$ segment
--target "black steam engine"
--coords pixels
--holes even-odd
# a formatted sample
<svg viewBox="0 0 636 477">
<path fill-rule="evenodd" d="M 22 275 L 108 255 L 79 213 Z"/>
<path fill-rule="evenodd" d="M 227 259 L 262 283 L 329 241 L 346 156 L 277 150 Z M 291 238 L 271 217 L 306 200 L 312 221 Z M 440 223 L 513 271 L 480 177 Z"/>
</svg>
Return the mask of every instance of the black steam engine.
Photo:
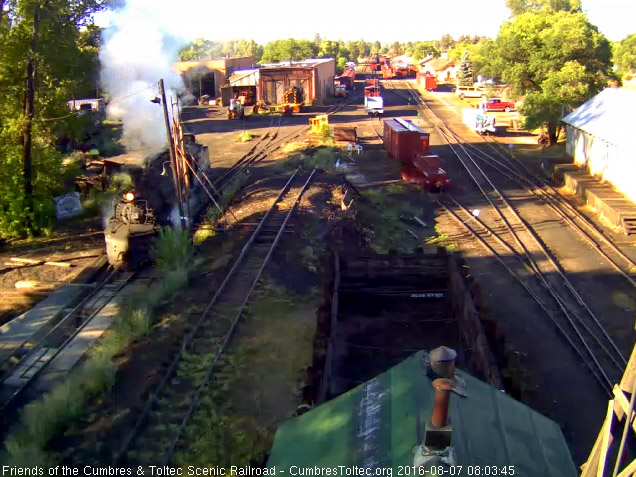
<svg viewBox="0 0 636 477">
<path fill-rule="evenodd" d="M 133 267 L 148 259 L 151 242 L 161 227 L 179 226 L 180 216 L 173 178 L 174 173 L 167 150 L 159 154 L 143 158 L 137 157 L 127 154 L 109 160 L 118 169 L 131 175 L 134 186 L 115 201 L 104 232 L 109 264 L 115 267 L 127 266 Z M 187 167 L 182 162 L 183 177 L 178 178 L 182 183 L 184 201 L 183 206 L 186 224 L 190 226 L 208 201 L 207 187 L 200 184 L 206 182 L 204 177 L 209 171 L 210 166 L 207 148 L 195 142 L 192 136 L 185 144 Z"/>
</svg>

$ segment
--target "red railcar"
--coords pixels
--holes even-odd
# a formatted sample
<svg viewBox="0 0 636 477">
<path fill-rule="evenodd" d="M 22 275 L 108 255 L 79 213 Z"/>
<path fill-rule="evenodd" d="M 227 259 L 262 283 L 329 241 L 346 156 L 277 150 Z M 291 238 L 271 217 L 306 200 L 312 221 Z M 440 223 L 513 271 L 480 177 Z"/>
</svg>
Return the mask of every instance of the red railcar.
<svg viewBox="0 0 636 477">
<path fill-rule="evenodd" d="M 365 97 L 374 97 L 381 96 L 379 81 L 376 79 L 371 79 L 366 81 L 365 85 L 364 94 Z"/>
<path fill-rule="evenodd" d="M 417 73 L 417 82 L 420 87 L 425 89 L 428 91 L 434 91 L 437 87 L 437 80 L 432 74 L 428 73 Z"/>
<path fill-rule="evenodd" d="M 439 157 L 433 154 L 417 154 L 414 161 L 415 168 L 422 173 L 423 180 L 422 185 L 429 189 L 436 190 L 447 188 L 451 185 L 451 181 L 447 178 L 446 173 L 440 166 Z"/>
<path fill-rule="evenodd" d="M 390 79 L 394 77 L 395 76 L 393 70 L 390 65 L 386 64 L 382 64 L 381 68 L 382 74 L 383 79 Z"/>
<path fill-rule="evenodd" d="M 429 155 L 429 146 L 430 134 L 417 126 L 410 121 L 399 118 L 392 119 L 384 121 L 383 142 L 389 154 L 395 159 L 408 165 L 413 165 L 417 154 Z"/>
<path fill-rule="evenodd" d="M 343 85 L 349 90 L 354 87 L 355 77 L 355 69 L 350 69 L 346 68 L 341 75 L 334 77 L 334 84 L 339 85 Z"/>
</svg>

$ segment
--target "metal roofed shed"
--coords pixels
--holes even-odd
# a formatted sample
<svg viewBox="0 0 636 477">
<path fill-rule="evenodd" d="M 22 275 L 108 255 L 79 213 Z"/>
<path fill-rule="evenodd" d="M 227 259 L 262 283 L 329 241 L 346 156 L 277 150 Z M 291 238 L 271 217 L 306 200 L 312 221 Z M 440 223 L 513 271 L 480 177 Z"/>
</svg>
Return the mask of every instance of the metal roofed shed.
<svg viewBox="0 0 636 477">
<path fill-rule="evenodd" d="M 293 466 L 300 468 L 333 468 L 338 466 L 376 468 L 392 468 L 397 473 L 399 466 L 414 466 L 415 452 L 428 436 L 429 426 L 436 416 L 432 415 L 433 403 L 439 392 L 432 387 L 433 379 L 427 376 L 425 361 L 429 361 L 429 353 L 420 351 L 388 371 L 342 395 L 282 424 L 277 431 L 267 467 L 288 471 Z M 454 370 L 455 375 L 465 384 L 466 398 L 450 392 L 449 416 L 452 429 L 450 440 L 455 465 L 464 467 L 460 475 L 509 475 L 535 477 L 573 477 L 578 475 L 559 427 L 556 423 L 461 370 Z"/>
<path fill-rule="evenodd" d="M 309 105 L 322 102 L 333 94 L 333 78 L 335 74 L 335 63 L 333 58 L 323 58 L 319 59 L 308 59 L 300 61 L 289 61 L 271 64 L 263 64 L 259 70 L 258 99 L 272 105 L 281 104 L 285 102 L 284 96 L 286 91 L 291 88 L 296 87 L 301 90 L 304 104 Z"/>
<path fill-rule="evenodd" d="M 633 126 L 633 113 L 636 109 L 636 91 L 624 88 L 607 88 L 562 119 L 566 126 L 566 152 L 573 157 L 576 164 L 586 167 L 590 173 L 603 180 L 611 182 L 616 188 L 630 199 L 636 202 L 636 184 L 633 179 L 636 174 L 636 161 L 634 161 L 634 151 L 636 147 L 636 137 Z"/>
</svg>

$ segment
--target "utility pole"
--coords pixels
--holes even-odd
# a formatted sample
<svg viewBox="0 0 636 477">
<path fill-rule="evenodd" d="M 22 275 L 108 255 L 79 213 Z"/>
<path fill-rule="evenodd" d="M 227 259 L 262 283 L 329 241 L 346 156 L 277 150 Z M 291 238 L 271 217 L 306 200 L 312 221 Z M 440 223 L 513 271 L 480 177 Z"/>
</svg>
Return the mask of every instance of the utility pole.
<svg viewBox="0 0 636 477">
<path fill-rule="evenodd" d="M 27 229 L 32 226 L 32 219 L 30 214 L 33 213 L 33 194 L 32 171 L 32 128 L 34 116 L 35 80 L 36 69 L 35 68 L 35 57 L 37 45 L 40 22 L 40 13 L 38 5 L 35 5 L 35 9 L 33 15 L 33 22 L 31 42 L 26 74 L 24 110 L 26 121 L 22 141 L 23 149 L 22 153 L 25 202 L 25 208 L 27 212 L 25 217 Z"/>
<path fill-rule="evenodd" d="M 174 146 L 174 141 L 172 136 L 168 113 L 167 104 L 163 79 L 160 79 L 158 84 L 161 97 L 162 105 L 164 114 L 164 118 L 168 143 L 170 159 L 172 167 L 175 192 L 177 197 L 179 216 L 180 214 L 180 222 L 182 230 L 186 230 L 186 226 L 182 200 L 182 195 L 180 179 L 177 175 L 178 171 L 176 162 Z"/>
</svg>

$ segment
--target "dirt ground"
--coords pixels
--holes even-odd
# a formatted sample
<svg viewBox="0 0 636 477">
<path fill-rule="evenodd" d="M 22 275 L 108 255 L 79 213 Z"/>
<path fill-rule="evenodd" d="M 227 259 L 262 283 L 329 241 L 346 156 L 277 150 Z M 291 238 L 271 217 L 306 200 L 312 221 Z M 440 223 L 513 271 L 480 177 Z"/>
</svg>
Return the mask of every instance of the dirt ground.
<svg viewBox="0 0 636 477">
<path fill-rule="evenodd" d="M 78 221 L 74 224 L 63 225 L 50 237 L 40 239 L 9 242 L 0 251 L 0 294 L 3 298 L 0 302 L 0 326 L 33 306 L 61 283 L 67 283 L 75 280 L 86 268 L 91 266 L 105 251 L 104 239 L 101 229 L 101 220 L 89 220 Z M 68 263 L 71 267 L 64 267 L 36 264 L 13 262 L 11 258 Z M 39 289 L 16 289 L 15 284 L 20 281 L 40 281 L 42 285 Z"/>
<path fill-rule="evenodd" d="M 516 371 L 523 376 L 522 401 L 560 423 L 577 465 L 585 461 L 603 420 L 608 397 L 562 336 L 528 296 L 485 251 L 450 220 L 441 216 L 437 220 L 439 230 L 455 239 L 460 249 L 465 253 L 477 282 L 481 284 L 491 314 L 504 329 L 507 347 L 519 358 Z M 564 269 L 572 283 L 601 321 L 624 355 L 629 356 L 635 339 L 633 322 L 636 311 L 636 295 L 632 287 L 574 232 L 547 210 L 530 199 L 525 192 L 516 189 L 493 172 L 490 176 L 512 201 L 519 212 L 533 227 Z M 432 141 L 433 149 L 443 156 L 454 183 L 453 195 L 470 209 L 475 208 L 488 211 L 489 207 L 461 166 L 439 136 L 435 134 Z M 501 143 L 513 145 L 513 154 L 535 171 L 541 171 L 541 163 L 546 160 L 553 163 L 566 161 L 560 148 L 542 152 L 535 136 L 515 131 L 504 131 L 496 137 Z M 450 93 L 423 94 L 428 104 L 457 132 L 461 132 L 461 102 Z M 623 248 L 633 258 L 635 250 L 625 238 L 605 229 Z M 600 227 L 599 218 L 575 199 L 574 204 Z M 499 125 L 508 123 L 506 113 L 495 113 Z M 478 137 L 461 134 L 471 142 L 480 143 Z"/>
<path fill-rule="evenodd" d="M 521 401 L 560 423 L 577 465 L 584 461 L 600 427 L 607 402 L 606 394 L 529 296 L 506 275 L 500 264 L 435 208 L 430 196 L 416 187 L 401 182 L 401 165 L 387 158 L 376 132 L 381 128 L 363 113 L 362 100 L 330 118 L 331 125 L 356 126 L 364 152 L 341 170 L 367 200 L 357 211 L 362 226 L 354 232 L 344 228 L 335 235 L 340 243 L 348 242 L 352 253 L 368 242 L 378 252 L 410 250 L 432 243 L 463 251 L 476 282 L 480 284 L 490 315 L 502 329 L 509 354 L 517 357 L 505 372 L 516 374 L 522 382 Z M 86 420 L 68 432 L 57 444 L 59 450 L 68 449 L 65 459 L 71 463 L 107 462 L 158 380 L 189 326 L 202 310 L 206 298 L 224 276 L 250 230 L 237 227 L 237 222 L 256 223 L 285 182 L 285 158 L 304 147 L 302 143 L 282 149 L 254 167 L 254 177 L 267 177 L 238 194 L 230 207 L 234 217 L 225 217 L 220 223 L 237 231 L 218 232 L 198 247 L 199 264 L 189 287 L 165 310 L 164 319 L 145 339 L 122 354 L 115 388 L 109 396 L 89 407 Z M 306 344 L 312 324 L 312 295 L 320 280 L 321 259 L 328 245 L 333 246 L 335 210 L 340 208 L 339 173 L 330 173 L 317 179 L 304 197 L 290 233 L 286 235 L 269 265 L 267 283 L 283 296 L 272 293 L 277 313 L 271 324 L 285 331 L 285 341 L 297 339 Z M 579 290 L 628 356 L 634 341 L 633 320 L 636 309 L 634 293 L 568 229 L 528 203 L 519 208 L 523 216 L 529 217 Z M 306 351 L 311 347 L 291 347 L 279 356 L 257 354 L 254 342 L 274 347 L 285 345 L 274 334 L 263 333 L 262 342 L 251 331 L 242 337 L 255 353 L 236 358 L 246 367 L 257 358 L 264 363 L 253 372 L 263 374 L 291 360 L 295 363 L 280 374 L 274 373 L 271 380 L 240 380 L 243 392 L 233 395 L 237 409 L 254 411 L 247 398 L 257 387 L 261 397 L 256 415 L 248 413 L 249 419 L 256 419 L 260 445 L 267 442 L 277 422 L 292 415 L 300 401 L 300 376 L 309 363 Z M 182 113 L 188 131 L 197 134 L 197 141 L 208 146 L 214 175 L 218 175 L 247 152 L 258 138 L 272 130 L 273 118 L 267 116 L 228 121 L 222 108 L 193 106 Z M 431 132 L 432 147 L 455 184 L 453 191 L 468 207 L 486 208 L 466 173 L 431 125 L 397 94 L 385 92 L 385 117 L 401 116 L 414 120 Z M 461 124 L 461 102 L 450 93 L 431 93 L 423 96 L 453 128 Z M 500 138 L 501 142 L 513 144 L 521 158 L 538 171 L 544 157 L 536 158 L 536 137 L 515 131 Z M 317 110 L 282 119 L 279 136 L 308 124 L 308 118 L 323 110 Z M 266 330 L 267 325 L 257 317 L 265 313 L 261 294 L 249 318 L 251 326 Z M 288 296 L 304 297 L 306 306 L 292 311 L 285 306 Z M 196 441 L 200 450 L 218 442 L 219 434 L 210 434 Z M 248 129 L 256 136 L 249 141 L 241 141 L 238 134 Z M 497 113 L 499 124 L 505 124 L 515 113 Z M 287 330 L 283 324 L 291 318 L 304 325 Z M 628 253 L 635 254 L 627 240 L 620 241 Z M 509 193 L 523 199 L 521 192 L 509 189 Z M 563 160 L 557 153 L 550 160 Z M 425 225 L 412 219 L 416 215 Z M 181 457 L 194 458 L 190 453 Z"/>
</svg>

